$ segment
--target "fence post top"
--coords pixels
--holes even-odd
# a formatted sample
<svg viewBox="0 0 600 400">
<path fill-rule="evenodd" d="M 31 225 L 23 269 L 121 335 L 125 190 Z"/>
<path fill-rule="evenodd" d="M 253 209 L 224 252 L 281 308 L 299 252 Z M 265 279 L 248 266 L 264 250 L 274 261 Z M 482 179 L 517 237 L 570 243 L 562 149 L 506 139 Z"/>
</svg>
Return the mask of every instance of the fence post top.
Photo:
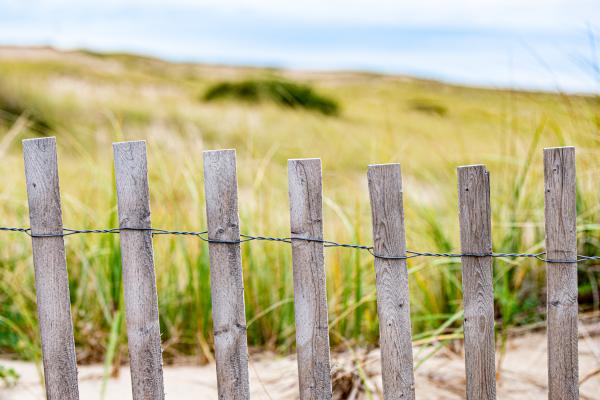
<svg viewBox="0 0 600 400">
<path fill-rule="evenodd" d="M 565 149 L 571 149 L 575 150 L 575 146 L 558 146 L 556 147 L 548 147 L 544 148 L 544 152 L 555 151 Z"/>
<path fill-rule="evenodd" d="M 368 169 L 375 168 L 380 168 L 401 167 L 401 164 L 399 163 L 382 163 L 380 164 L 370 164 L 368 165 Z"/>
<path fill-rule="evenodd" d="M 56 142 L 56 138 L 55 136 L 52 136 L 48 137 L 34 138 L 24 139 L 22 140 L 22 144 L 25 145 L 27 143 L 31 143 L 49 142 Z"/>
<path fill-rule="evenodd" d="M 112 142 L 113 147 L 116 147 L 126 145 L 146 145 L 146 140 L 134 140 L 130 141 Z"/>
<path fill-rule="evenodd" d="M 288 159 L 288 168 L 295 164 L 306 163 L 312 164 L 315 163 L 321 165 L 321 159 L 319 158 L 299 158 L 295 159 Z"/>
<path fill-rule="evenodd" d="M 205 154 L 223 153 L 236 153 L 236 150 L 234 149 L 217 149 L 213 150 L 205 150 L 204 149 L 203 154 L 207 155 Z"/>
<path fill-rule="evenodd" d="M 459 166 L 458 165 L 457 170 L 474 169 L 486 169 L 486 166 L 483 164 L 473 164 L 471 165 L 467 165 Z"/>
</svg>

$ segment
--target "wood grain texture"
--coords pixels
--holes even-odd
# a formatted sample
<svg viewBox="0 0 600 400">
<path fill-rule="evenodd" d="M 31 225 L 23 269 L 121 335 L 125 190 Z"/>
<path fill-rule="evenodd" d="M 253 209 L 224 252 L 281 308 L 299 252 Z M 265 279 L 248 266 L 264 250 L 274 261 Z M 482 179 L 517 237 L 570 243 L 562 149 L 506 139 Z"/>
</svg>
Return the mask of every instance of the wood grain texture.
<svg viewBox="0 0 600 400">
<path fill-rule="evenodd" d="M 73 335 L 73 328 L 70 309 L 70 298 L 63 237 L 33 237 L 32 242 L 38 315 L 41 335 L 46 395 L 48 400 L 75 400 L 79 398 L 78 389 L 76 358 Z M 55 138 L 23 140 L 23 150 L 31 229 L 33 234 L 60 234 L 63 228 Z"/>
<path fill-rule="evenodd" d="M 242 263 L 239 243 L 209 243 L 212 304 L 214 327 L 215 353 L 219 399 L 235 400 L 249 398 L 248 358 Z M 204 174 L 208 237 L 213 240 L 240 241 L 236 167 L 236 154 L 234 150 L 204 151 Z"/>
<path fill-rule="evenodd" d="M 153 254 L 152 235 L 150 231 L 124 230 L 120 234 L 125 302 L 130 364 L 133 396 L 134 400 L 164 400 L 161 342 L 156 283 Z M 120 228 L 151 228 L 151 219 L 146 154 L 146 146 L 144 141 L 113 143 L 119 221 Z"/>
<path fill-rule="evenodd" d="M 332 398 L 330 371 L 330 358 L 327 302 L 323 247 L 323 243 L 298 240 L 292 240 L 293 275 L 294 285 L 295 316 L 300 395 L 300 400 L 323 400 Z M 321 159 L 288 160 L 289 198 L 290 204 L 291 238 L 304 238 L 323 239 Z"/>
<path fill-rule="evenodd" d="M 491 257 L 482 257 L 462 256 L 462 279 L 464 303 L 464 325 L 465 359 L 467 386 L 467 399 L 477 400 L 496 399 L 495 368 L 494 318 L 493 273 Z M 488 254 L 492 252 L 491 227 L 490 191 L 489 174 L 485 167 L 481 165 L 458 167 L 459 213 L 462 253 Z"/>
<path fill-rule="evenodd" d="M 578 387 L 578 300 L 577 263 L 547 263 L 547 315 L 549 400 L 570 400 L 579 398 Z M 552 260 L 575 260 L 577 252 L 576 233 L 576 184 L 575 151 L 573 147 L 544 149 L 545 203 L 546 257 Z"/>
<path fill-rule="evenodd" d="M 406 260 L 390 260 L 375 258 L 377 305 L 379 320 L 383 386 L 385 400 L 415 400 L 413 365 L 408 277 Z M 406 252 L 401 172 L 399 163 L 398 164 L 372 165 L 368 167 L 368 180 L 372 213 L 374 249 L 375 254 L 386 256 L 404 256 Z"/>
</svg>

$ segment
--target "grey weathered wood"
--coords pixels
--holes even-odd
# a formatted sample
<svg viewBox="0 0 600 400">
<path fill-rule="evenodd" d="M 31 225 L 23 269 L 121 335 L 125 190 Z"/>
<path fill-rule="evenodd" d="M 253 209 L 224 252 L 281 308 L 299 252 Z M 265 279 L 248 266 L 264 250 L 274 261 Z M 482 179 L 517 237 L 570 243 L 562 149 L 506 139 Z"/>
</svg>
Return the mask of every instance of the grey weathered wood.
<svg viewBox="0 0 600 400">
<path fill-rule="evenodd" d="M 392 260 L 375 258 L 377 302 L 379 321 L 384 396 L 385 400 L 411 400 L 415 398 L 412 350 L 408 278 L 406 260 Z M 385 165 L 371 165 L 368 169 L 368 180 L 372 213 L 374 249 L 375 254 L 386 256 L 404 256 L 406 250 L 400 164 L 387 164 Z"/>
<path fill-rule="evenodd" d="M 328 321 L 328 313 L 324 264 L 323 243 L 301 240 L 292 240 L 292 249 L 297 353 L 299 374 L 300 400 L 323 400 L 332 398 Z M 292 238 L 300 238 L 323 239 L 321 159 L 288 160 L 289 194 Z"/>
<path fill-rule="evenodd" d="M 466 377 L 467 381 L 467 399 L 477 400 L 496 399 L 495 368 L 494 320 L 493 273 L 491 257 L 462 256 L 462 279 L 464 303 L 464 330 Z M 492 252 L 491 229 L 490 188 L 488 170 L 482 165 L 458 167 L 459 212 L 462 253 L 487 254 Z"/>
<path fill-rule="evenodd" d="M 219 399 L 249 399 L 248 359 L 242 263 L 239 243 L 209 243 L 210 271 L 216 364 Z M 236 165 L 236 150 L 204 151 L 204 178 L 208 232 L 208 237 L 213 240 L 232 241 L 240 241 L 240 233 L 238 209 Z"/>
<path fill-rule="evenodd" d="M 547 315 L 549 400 L 563 400 L 578 399 L 578 330 L 577 326 L 578 304 L 577 263 L 547 263 Z M 576 233 L 576 186 L 575 149 L 570 147 L 544 149 L 546 255 L 548 260 L 575 260 L 577 252 Z"/>
<path fill-rule="evenodd" d="M 133 398 L 137 400 L 147 400 L 164 399 L 161 343 L 156 284 L 153 255 L 152 235 L 150 231 L 134 229 L 151 229 L 151 219 L 146 154 L 146 146 L 144 141 L 113 143 L 119 220 L 120 228 L 130 228 L 134 230 L 123 230 L 120 234 L 120 238 L 128 339 Z"/>
<path fill-rule="evenodd" d="M 79 398 L 78 390 L 76 358 L 73 335 L 73 329 L 70 308 L 70 298 L 63 236 L 54 237 L 33 237 L 32 242 L 38 314 L 41 335 L 45 382 L 47 399 L 52 400 L 75 400 Z M 63 229 L 55 137 L 23 140 L 23 147 L 27 190 L 29 205 L 31 234 L 61 234 Z"/>
</svg>

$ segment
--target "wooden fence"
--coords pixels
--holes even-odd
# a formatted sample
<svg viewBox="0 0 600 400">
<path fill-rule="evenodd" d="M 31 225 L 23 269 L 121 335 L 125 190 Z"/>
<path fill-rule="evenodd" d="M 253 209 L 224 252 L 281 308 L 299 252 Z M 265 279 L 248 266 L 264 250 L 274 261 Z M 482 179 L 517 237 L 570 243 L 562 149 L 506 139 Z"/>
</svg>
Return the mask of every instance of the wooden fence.
<svg viewBox="0 0 600 400">
<path fill-rule="evenodd" d="M 29 203 L 36 288 L 47 398 L 53 400 L 74 400 L 79 398 L 64 243 L 55 138 L 42 138 L 23 141 L 26 180 Z M 133 396 L 135 400 L 164 400 L 161 342 L 153 254 L 145 141 L 114 143 L 114 156 L 122 255 L 123 279 Z M 204 174 L 208 231 L 209 238 L 220 241 L 209 243 L 214 340 L 219 399 L 249 399 L 248 358 L 238 211 L 236 157 L 234 149 L 204 152 Z M 296 333 L 300 399 L 332 399 L 328 321 L 323 243 L 298 239 L 323 239 L 321 161 L 317 159 L 295 159 L 288 163 L 291 234 L 292 247 Z M 411 335 L 408 277 L 406 259 L 385 257 L 406 255 L 401 173 L 399 164 L 369 165 L 368 182 L 372 211 L 374 247 L 375 267 L 384 396 L 386 400 L 415 399 Z M 464 332 L 467 399 L 496 399 L 492 256 L 462 256 L 464 304 Z M 578 399 L 577 316 L 577 263 L 554 263 L 547 263 L 547 311 L 549 400 Z M 576 196 L 574 147 L 544 149 L 546 258 L 556 260 L 576 260 Z M 483 165 L 458 167 L 459 212 L 462 253 L 487 254 L 492 251 L 489 173 Z"/>
</svg>

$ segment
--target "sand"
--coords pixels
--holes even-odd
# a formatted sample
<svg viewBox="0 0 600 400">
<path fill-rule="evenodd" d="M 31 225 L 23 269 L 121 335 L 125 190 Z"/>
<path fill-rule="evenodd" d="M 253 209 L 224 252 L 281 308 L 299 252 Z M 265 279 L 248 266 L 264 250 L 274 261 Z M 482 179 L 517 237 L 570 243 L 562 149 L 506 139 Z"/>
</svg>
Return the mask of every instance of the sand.
<svg viewBox="0 0 600 400">
<path fill-rule="evenodd" d="M 497 390 L 499 399 L 547 399 L 546 370 L 546 339 L 543 331 L 517 335 L 508 341 L 504 355 L 497 354 L 498 371 Z M 442 348 L 416 369 L 416 394 L 418 399 L 465 399 L 465 380 L 463 354 L 460 345 Z M 365 390 L 371 391 L 373 399 L 382 399 L 379 349 L 368 351 L 332 353 L 334 386 L 337 399 L 368 399 Z M 297 368 L 294 356 L 283 357 L 268 353 L 250 355 L 251 399 L 297 399 Z M 166 367 L 164 372 L 166 399 L 217 399 L 215 368 L 213 364 L 202 366 L 183 365 Z M 596 318 L 580 324 L 579 357 L 580 399 L 600 399 L 600 321 Z M 0 400 L 31 400 L 44 398 L 36 367 L 33 363 L 6 360 L 2 360 L 1 364 L 15 369 L 21 376 L 17 385 L 10 388 L 0 387 Z M 103 370 L 101 365 L 79 366 L 80 396 L 81 400 L 100 400 Z M 119 378 L 108 380 L 104 399 L 131 399 L 129 370 L 126 366 L 121 369 Z M 416 361 L 422 359 L 432 351 L 432 347 L 422 346 L 414 349 Z M 356 364 L 361 366 L 365 379 L 361 379 Z"/>
</svg>

